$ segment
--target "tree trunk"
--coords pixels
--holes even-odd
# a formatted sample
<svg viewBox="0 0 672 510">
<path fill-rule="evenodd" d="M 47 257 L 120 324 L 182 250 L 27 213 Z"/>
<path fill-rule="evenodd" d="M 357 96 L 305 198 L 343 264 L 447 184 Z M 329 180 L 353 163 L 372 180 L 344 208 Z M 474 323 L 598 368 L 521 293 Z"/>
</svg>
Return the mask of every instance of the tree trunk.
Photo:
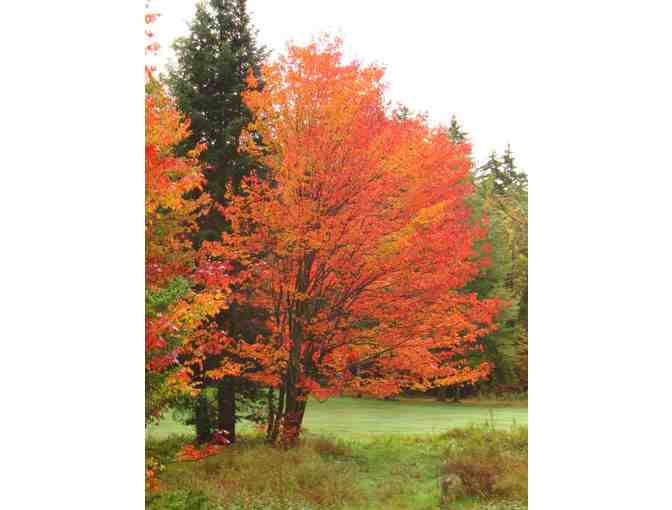
<svg viewBox="0 0 672 510">
<path fill-rule="evenodd" d="M 209 408 L 207 398 L 204 392 L 203 388 L 196 398 L 194 413 L 195 415 L 196 440 L 199 445 L 210 441 L 212 437 L 212 433 L 209 415 Z"/>
<path fill-rule="evenodd" d="M 282 384 L 279 391 L 278 400 L 278 404 L 276 409 L 274 409 L 272 421 L 272 427 L 269 423 L 269 434 L 267 435 L 269 443 L 275 444 L 278 440 L 283 414 L 284 409 L 285 393 L 285 388 Z"/>
<path fill-rule="evenodd" d="M 235 379 L 226 377 L 218 382 L 217 390 L 218 416 L 217 428 L 221 431 L 226 431 L 226 437 L 232 445 L 236 440 L 235 424 L 236 420 L 235 395 Z"/>
<path fill-rule="evenodd" d="M 282 426 L 282 444 L 285 449 L 298 446 L 301 426 L 305 409 L 305 398 L 304 391 L 299 388 L 301 342 L 302 338 L 302 330 L 301 325 L 297 323 L 294 328 L 294 336 L 285 378 L 285 402 Z"/>
<path fill-rule="evenodd" d="M 303 323 L 308 319 L 309 307 L 304 299 L 296 304 L 294 311 L 289 317 L 289 333 L 291 340 L 291 345 L 284 383 L 285 395 L 285 405 L 282 423 L 282 444 L 285 449 L 298 446 L 300 432 L 306 405 L 307 393 L 299 387 L 301 375 L 305 373 L 305 366 L 302 367 L 301 357 L 304 340 L 304 334 Z M 303 257 L 297 276 L 296 289 L 300 292 L 306 292 L 309 282 L 310 269 L 314 259 L 314 254 L 310 253 Z M 309 350 L 304 354 L 310 359 Z"/>
<path fill-rule="evenodd" d="M 437 400 L 440 402 L 445 402 L 447 398 L 448 387 L 447 386 L 443 386 L 438 389 L 437 396 Z"/>
<path fill-rule="evenodd" d="M 306 397 L 303 393 L 297 389 L 296 391 L 288 392 L 287 400 L 283 423 L 282 440 L 282 444 L 285 449 L 293 448 L 299 445 L 300 432 L 307 402 Z"/>
<path fill-rule="evenodd" d="M 274 403 L 274 393 L 273 388 L 269 388 L 268 391 L 267 403 L 268 409 L 267 421 L 266 436 L 266 441 L 268 442 L 272 441 L 272 435 L 274 428 L 274 424 L 276 417 L 276 413 Z"/>
</svg>

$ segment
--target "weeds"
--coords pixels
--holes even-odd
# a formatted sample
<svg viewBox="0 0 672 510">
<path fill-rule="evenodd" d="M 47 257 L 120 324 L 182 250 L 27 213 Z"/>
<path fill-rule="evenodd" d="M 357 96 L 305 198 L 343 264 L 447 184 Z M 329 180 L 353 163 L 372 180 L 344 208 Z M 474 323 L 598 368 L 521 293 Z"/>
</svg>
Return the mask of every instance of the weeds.
<svg viewBox="0 0 672 510">
<path fill-rule="evenodd" d="M 306 443 L 315 450 L 319 454 L 323 456 L 335 458 L 344 457 L 353 457 L 353 450 L 346 442 L 324 437 L 317 437 Z"/>
<path fill-rule="evenodd" d="M 224 508 L 209 500 L 205 494 L 201 492 L 188 489 L 177 489 L 179 490 L 161 491 L 148 498 L 146 505 L 146 510 L 222 510 Z"/>
<path fill-rule="evenodd" d="M 145 449 L 146 457 L 153 457 L 159 460 L 161 464 L 166 464 L 174 462 L 177 454 L 184 445 L 186 443 L 194 439 L 190 436 L 184 435 L 174 435 L 164 439 L 147 439 L 145 443 Z"/>
<path fill-rule="evenodd" d="M 464 429 L 454 429 L 439 435 L 416 436 L 380 435 L 355 440 L 308 435 L 295 450 L 283 451 L 265 444 L 262 436 L 241 434 L 237 443 L 217 454 L 197 462 L 174 462 L 175 454 L 183 444 L 191 439 L 187 437 L 148 442 L 148 450 L 155 456 L 159 455 L 166 467 L 160 474 L 161 494 L 149 503 L 149 509 L 186 510 L 371 510 L 384 508 L 388 510 L 437 510 L 440 498 L 439 481 L 443 473 L 451 472 L 461 477 L 469 494 L 457 502 L 457 507 L 487 510 L 521 510 L 527 506 L 527 427 L 518 427 L 505 431 L 481 426 Z"/>
<path fill-rule="evenodd" d="M 457 474 L 463 481 L 468 495 L 483 498 L 507 498 L 523 502 L 527 501 L 527 486 L 528 476 L 527 455 L 528 449 L 527 428 L 518 427 L 509 432 L 498 431 L 489 426 L 452 430 L 440 436 L 450 441 L 444 455 L 445 461 L 441 469 L 443 474 L 452 473 Z"/>
<path fill-rule="evenodd" d="M 356 502 L 361 494 L 357 487 L 357 475 L 351 463 L 334 463 L 333 456 L 345 456 L 349 451 L 344 447 L 326 439 L 307 441 L 297 450 L 283 451 L 266 445 L 258 437 L 246 440 L 241 439 L 240 443 L 202 461 L 191 463 L 178 463 L 167 466 L 162 480 L 168 488 L 197 488 L 225 509 L 234 508 L 265 508 L 271 510 L 293 508 L 332 508 Z"/>
</svg>

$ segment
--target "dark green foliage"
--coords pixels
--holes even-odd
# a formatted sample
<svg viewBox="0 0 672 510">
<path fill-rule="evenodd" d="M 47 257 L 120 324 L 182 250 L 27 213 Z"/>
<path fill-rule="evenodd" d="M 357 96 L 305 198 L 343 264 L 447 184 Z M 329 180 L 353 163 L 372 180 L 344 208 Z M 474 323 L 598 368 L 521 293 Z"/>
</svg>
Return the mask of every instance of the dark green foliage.
<svg viewBox="0 0 672 510">
<path fill-rule="evenodd" d="M 517 168 L 511 151 L 508 147 L 501 159 L 494 152 L 483 166 L 476 167 L 472 160 L 472 181 L 476 190 L 469 202 L 474 212 L 474 220 L 479 221 L 485 216 L 488 222 L 488 236 L 477 245 L 482 256 L 490 259 L 490 264 L 481 270 L 479 277 L 473 280 L 464 288 L 463 292 L 474 292 L 481 298 L 498 298 L 509 305 L 497 318 L 498 330 L 482 339 L 484 353 L 471 353 L 468 360 L 474 365 L 487 360 L 495 366 L 489 381 L 438 389 L 433 392 L 440 401 L 457 401 L 461 398 L 473 396 L 480 391 L 495 391 L 517 392 L 526 390 L 526 382 L 521 381 L 519 366 L 526 365 L 526 357 L 521 354 L 523 350 L 523 324 L 526 332 L 527 216 L 527 176 Z M 469 143 L 469 136 L 453 114 L 448 130 L 451 140 L 456 144 Z M 524 235 L 522 235 L 523 226 L 518 223 L 524 220 Z M 520 278 L 525 273 L 524 286 Z M 519 204 L 524 202 L 524 209 Z"/>
<path fill-rule="evenodd" d="M 258 76 L 260 66 L 266 55 L 266 50 L 256 44 L 256 34 L 246 13 L 246 0 L 209 0 L 198 5 L 189 36 L 177 39 L 173 45 L 176 52 L 177 64 L 169 70 L 167 81 L 180 109 L 191 119 L 192 136 L 184 142 L 184 147 L 192 147 L 196 143 L 204 142 L 208 146 L 201 157 L 207 168 L 205 190 L 218 202 L 224 205 L 224 193 L 227 185 L 231 184 L 237 189 L 243 177 L 259 167 L 251 157 L 238 153 L 240 133 L 252 119 L 250 112 L 243 103 L 241 94 L 246 88 L 246 75 L 251 71 Z M 213 209 L 201 224 L 200 239 L 218 239 L 226 226 L 225 219 Z"/>
<path fill-rule="evenodd" d="M 155 317 L 157 313 L 163 313 L 172 304 L 176 302 L 186 294 L 191 289 L 191 283 L 183 277 L 178 277 L 166 284 L 166 287 L 154 292 L 146 291 L 145 303 L 146 315 L 149 317 Z"/>
<path fill-rule="evenodd" d="M 196 429 L 196 441 L 200 444 L 210 441 L 212 437 L 212 431 L 213 427 L 209 403 L 205 391 L 201 391 L 194 401 L 194 422 Z"/>
<path fill-rule="evenodd" d="M 527 175 L 517 168 L 510 146 L 509 144 L 500 159 L 495 152 L 491 153 L 487 162 L 476 170 L 476 177 L 478 182 L 491 181 L 491 187 L 490 192 L 496 195 L 505 196 L 519 195 L 521 193 L 527 193 L 527 186 L 528 182 Z"/>
<path fill-rule="evenodd" d="M 527 219 L 527 175 L 518 169 L 511 150 L 508 146 L 501 158 L 493 152 L 486 163 L 473 169 L 472 176 L 475 191 L 469 202 L 474 212 L 474 220 L 478 221 L 485 216 L 488 222 L 488 236 L 477 245 L 481 254 L 489 259 L 490 264 L 482 269 L 478 277 L 470 282 L 463 290 L 467 292 L 475 292 L 481 298 L 498 298 L 508 305 L 497 319 L 498 330 L 482 339 L 484 353 L 471 353 L 469 359 L 474 365 L 486 360 L 495 366 L 490 379 L 473 385 L 465 385 L 447 389 L 439 388 L 434 392 L 438 399 L 444 401 L 450 398 L 454 400 L 475 395 L 480 392 L 493 393 L 518 393 L 527 391 Z M 468 135 L 453 115 L 449 128 L 450 139 L 459 144 L 468 142 Z"/>
<path fill-rule="evenodd" d="M 214 428 L 231 432 L 221 421 L 222 415 L 219 408 L 218 402 L 220 395 L 217 383 L 213 382 L 202 391 L 197 399 L 187 395 L 183 395 L 173 401 L 172 417 L 179 423 L 195 427 L 197 434 L 197 442 L 208 441 Z M 239 389 L 235 403 L 235 411 L 232 415 L 238 424 L 241 420 L 255 423 L 260 422 L 264 416 L 264 404 L 259 395 L 259 388 L 249 383 L 246 387 L 238 380 Z M 198 441 L 198 433 L 199 427 L 202 432 L 200 441 Z"/>
<path fill-rule="evenodd" d="M 184 141 L 181 151 L 200 143 L 206 143 L 206 149 L 200 157 L 206 168 L 204 189 L 219 205 L 226 206 L 225 193 L 229 186 L 238 192 L 242 178 L 254 171 L 264 173 L 259 164 L 250 156 L 238 153 L 241 132 L 253 118 L 243 102 L 241 93 L 247 88 L 246 77 L 251 72 L 259 78 L 260 65 L 268 52 L 256 43 L 256 34 L 246 9 L 246 0 L 209 0 L 198 4 L 195 16 L 190 26 L 190 34 L 175 41 L 176 65 L 170 69 L 166 80 L 179 108 L 191 121 L 191 137 Z M 231 431 L 230 438 L 235 441 L 236 403 L 240 391 L 247 392 L 250 386 L 234 378 L 221 381 L 200 381 L 201 386 L 216 385 L 219 392 L 215 407 L 219 414 L 213 421 L 211 409 L 213 403 L 204 396 L 194 410 L 194 416 L 200 442 L 209 437 L 211 428 L 215 427 Z M 260 332 L 254 321 L 257 312 L 245 306 L 235 304 L 216 318 L 217 325 L 233 337 L 252 342 Z M 193 236 L 196 245 L 206 240 L 219 240 L 228 227 L 226 219 L 219 208 L 213 208 L 199 220 L 199 231 Z M 212 368 L 217 365 L 217 359 L 210 359 L 205 363 Z"/>
<path fill-rule="evenodd" d="M 468 136 L 459 123 L 455 115 L 451 116 L 451 122 L 449 128 L 449 135 L 454 144 L 459 144 L 464 143 L 468 141 Z"/>
<path fill-rule="evenodd" d="M 527 391 L 527 385 L 527 201 L 527 175 L 517 168 L 511 150 L 508 146 L 502 158 L 493 152 L 488 161 L 473 172 L 476 192 L 472 198 L 472 204 L 476 217 L 487 216 L 489 228 L 487 238 L 481 245 L 481 251 L 490 258 L 490 265 L 483 269 L 479 277 L 470 283 L 467 290 L 476 292 L 481 297 L 497 297 L 510 305 L 498 318 L 499 331 L 484 337 L 485 353 L 480 357 L 495 364 L 494 374 L 488 382 L 479 385 L 506 391 Z"/>
</svg>

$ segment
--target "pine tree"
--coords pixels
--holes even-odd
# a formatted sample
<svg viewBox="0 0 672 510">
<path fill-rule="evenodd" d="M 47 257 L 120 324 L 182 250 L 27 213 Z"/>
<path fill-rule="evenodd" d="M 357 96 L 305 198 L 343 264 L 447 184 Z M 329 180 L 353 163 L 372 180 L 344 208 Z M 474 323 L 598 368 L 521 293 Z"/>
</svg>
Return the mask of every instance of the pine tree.
<svg viewBox="0 0 672 510">
<path fill-rule="evenodd" d="M 205 143 L 207 148 L 200 157 L 207 169 L 204 189 L 219 205 L 226 206 L 225 193 L 228 185 L 238 192 L 242 179 L 253 170 L 262 170 L 254 158 L 238 152 L 241 131 L 251 122 L 252 116 L 242 100 L 241 94 L 247 87 L 246 78 L 251 71 L 258 78 L 261 65 L 267 54 L 266 49 L 257 43 L 257 36 L 246 9 L 246 0 L 210 0 L 199 3 L 188 36 L 177 39 L 173 46 L 176 53 L 176 64 L 170 68 L 166 80 L 179 108 L 191 119 L 191 137 L 185 143 L 185 147 L 196 142 Z M 235 441 L 236 392 L 244 382 L 230 376 L 219 381 L 203 381 L 217 386 L 218 428 L 226 430 L 231 441 Z M 226 218 L 218 208 L 212 208 L 201 220 L 194 240 L 196 245 L 204 241 L 218 240 L 228 227 Z M 222 327 L 238 326 L 238 330 L 251 329 L 239 326 L 244 316 L 251 315 L 245 306 L 234 306 L 217 317 L 216 322 Z M 207 402 L 201 400 L 195 410 L 197 429 L 201 430 L 200 438 L 209 437 Z M 252 342 L 258 331 L 252 331 L 244 339 Z"/>
<path fill-rule="evenodd" d="M 252 169 L 258 169 L 258 163 L 248 155 L 241 155 L 238 151 L 241 131 L 252 119 L 249 111 L 242 101 L 241 93 L 247 88 L 246 77 L 251 70 L 258 77 L 260 66 L 267 54 L 266 48 L 259 46 L 246 7 L 246 0 L 210 0 L 198 4 L 196 14 L 190 26 L 190 35 L 176 40 L 173 46 L 176 53 L 177 64 L 169 68 L 167 81 L 180 109 L 191 119 L 192 136 L 189 142 L 206 142 L 207 148 L 201 157 L 208 169 L 205 190 L 218 202 L 224 204 L 225 187 L 230 184 L 237 190 L 243 177 L 249 174 Z M 200 239 L 218 240 L 227 223 L 220 213 L 213 209 L 201 224 Z"/>
<path fill-rule="evenodd" d="M 464 143 L 468 141 L 468 136 L 466 132 L 462 128 L 458 121 L 456 116 L 454 114 L 451 118 L 451 122 L 448 130 L 451 140 L 456 144 Z"/>
<path fill-rule="evenodd" d="M 495 386 L 516 385 L 520 389 L 527 389 L 527 190 L 527 175 L 518 169 L 511 149 L 508 145 L 501 158 L 493 150 L 485 164 L 475 169 L 474 176 L 477 192 L 474 201 L 476 211 L 487 213 L 490 226 L 488 240 L 492 264 L 481 272 L 480 277 L 471 284 L 471 289 L 477 292 L 480 297 L 499 297 L 510 302 L 511 306 L 499 318 L 500 330 L 485 337 L 486 358 L 495 363 L 495 372 L 491 381 Z"/>
</svg>

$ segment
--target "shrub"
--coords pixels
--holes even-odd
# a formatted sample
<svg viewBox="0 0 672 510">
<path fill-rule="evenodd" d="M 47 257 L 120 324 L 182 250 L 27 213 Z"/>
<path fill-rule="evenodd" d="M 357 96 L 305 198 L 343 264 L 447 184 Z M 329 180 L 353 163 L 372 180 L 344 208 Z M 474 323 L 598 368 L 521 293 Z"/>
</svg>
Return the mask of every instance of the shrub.
<svg viewBox="0 0 672 510">
<path fill-rule="evenodd" d="M 500 472 L 497 466 L 492 463 L 490 459 L 474 457 L 460 457 L 459 459 L 447 461 L 442 468 L 444 474 L 453 473 L 458 475 L 464 483 L 466 494 L 470 496 L 489 496 L 494 494 L 494 487 Z"/>
<path fill-rule="evenodd" d="M 527 501 L 527 456 L 528 444 L 526 427 L 517 427 L 508 432 L 500 431 L 487 427 L 473 427 L 466 429 L 456 429 L 443 434 L 442 438 L 451 440 L 444 456 L 445 461 L 441 470 L 443 474 L 451 473 L 458 474 L 464 483 L 467 495 L 484 498 L 507 498 L 519 501 Z"/>
<path fill-rule="evenodd" d="M 330 457 L 351 457 L 353 454 L 352 448 L 342 441 L 337 441 L 330 438 L 323 437 L 312 439 L 306 443 L 315 450 L 319 455 Z"/>
</svg>

